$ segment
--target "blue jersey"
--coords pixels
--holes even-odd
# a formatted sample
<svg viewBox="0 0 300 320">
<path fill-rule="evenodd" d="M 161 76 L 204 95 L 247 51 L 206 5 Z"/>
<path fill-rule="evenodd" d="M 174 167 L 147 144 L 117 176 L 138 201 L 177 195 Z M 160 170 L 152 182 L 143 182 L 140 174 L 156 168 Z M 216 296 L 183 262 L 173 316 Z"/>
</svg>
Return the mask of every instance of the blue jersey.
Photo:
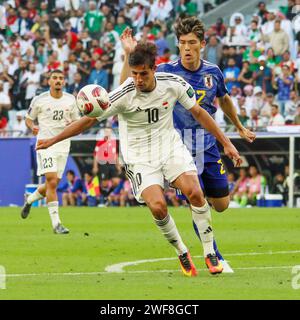
<svg viewBox="0 0 300 320">
<path fill-rule="evenodd" d="M 229 92 L 228 91 L 225 85 L 223 75 L 218 66 L 205 60 L 201 60 L 201 64 L 198 70 L 192 71 L 187 70 L 182 64 L 180 58 L 178 60 L 162 64 L 157 67 L 157 72 L 166 72 L 175 74 L 180 76 L 192 86 L 196 94 L 197 103 L 211 115 L 213 116 L 216 111 L 216 107 L 213 105 L 215 97 L 222 97 Z M 174 108 L 173 115 L 174 125 L 176 129 L 180 131 L 185 143 L 194 157 L 197 152 L 210 149 L 216 142 L 215 137 L 203 129 L 200 124 L 196 121 L 190 112 L 188 111 L 177 102 Z M 192 134 L 192 139 L 186 139 L 186 133 Z M 200 141 L 202 145 L 199 151 L 199 143 L 194 142 L 197 140 Z M 192 148 L 188 147 L 190 143 Z"/>
</svg>

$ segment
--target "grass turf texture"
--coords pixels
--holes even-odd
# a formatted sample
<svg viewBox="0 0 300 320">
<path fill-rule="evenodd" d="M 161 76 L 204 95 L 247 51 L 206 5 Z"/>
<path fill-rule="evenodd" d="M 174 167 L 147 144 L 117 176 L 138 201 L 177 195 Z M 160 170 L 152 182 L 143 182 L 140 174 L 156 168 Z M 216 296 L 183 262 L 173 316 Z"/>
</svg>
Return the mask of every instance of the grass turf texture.
<svg viewBox="0 0 300 320">
<path fill-rule="evenodd" d="M 300 264 L 300 252 L 287 252 L 300 250 L 300 209 L 237 209 L 229 210 L 224 214 L 213 213 L 213 224 L 220 250 L 235 271 L 235 274 L 210 275 L 205 267 L 200 244 L 193 231 L 189 210 L 185 208 L 170 209 L 185 242 L 189 248 L 199 272 L 197 278 L 185 278 L 179 270 L 179 263 L 174 251 L 162 236 L 154 224 L 147 208 L 61 208 L 61 217 L 64 225 L 70 229 L 70 235 L 56 235 L 52 233 L 47 208 L 33 208 L 29 217 L 25 221 L 20 218 L 20 208 L 0 208 L 1 240 L 0 264 L 6 268 L 6 290 L 0 290 L 0 299 L 176 299 L 192 300 L 207 299 L 299 299 L 300 291 L 292 288 L 292 267 Z M 123 262 L 161 258 L 171 258 L 167 260 L 150 262 L 124 267 L 125 273 L 106 273 L 104 267 Z"/>
</svg>

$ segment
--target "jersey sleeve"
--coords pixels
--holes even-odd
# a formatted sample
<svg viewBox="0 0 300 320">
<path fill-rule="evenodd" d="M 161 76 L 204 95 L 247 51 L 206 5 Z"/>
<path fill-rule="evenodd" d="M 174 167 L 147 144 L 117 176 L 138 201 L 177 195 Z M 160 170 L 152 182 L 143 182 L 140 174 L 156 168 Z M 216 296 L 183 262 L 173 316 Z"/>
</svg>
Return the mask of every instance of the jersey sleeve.
<svg viewBox="0 0 300 320">
<path fill-rule="evenodd" d="M 100 122 L 108 118 L 117 114 L 123 113 L 128 105 L 127 100 L 128 102 L 127 93 L 135 89 L 131 78 L 128 78 L 123 84 L 111 92 L 109 94 L 110 105 L 104 112 L 101 116 L 96 119 Z"/>
<path fill-rule="evenodd" d="M 39 109 L 37 102 L 37 97 L 32 100 L 26 115 L 25 117 L 30 119 L 34 121 L 35 120 L 36 120 L 38 115 Z"/>
<path fill-rule="evenodd" d="M 158 65 L 156 71 L 157 72 L 167 72 L 167 68 L 165 67 L 168 66 L 164 63 L 162 63 Z"/>
<path fill-rule="evenodd" d="M 80 119 L 80 115 L 79 110 L 77 107 L 77 104 L 75 99 L 74 98 L 74 103 L 72 104 L 71 119 L 73 121 L 79 120 Z"/>
<path fill-rule="evenodd" d="M 217 87 L 216 97 L 222 97 L 229 93 L 228 92 L 227 88 L 225 84 L 224 77 L 220 69 L 218 68 L 216 68 Z"/>
<path fill-rule="evenodd" d="M 192 108 L 196 103 L 196 99 L 195 92 L 191 85 L 181 78 L 180 77 L 180 81 L 178 83 L 179 96 L 178 99 L 179 103 L 186 109 L 188 110 Z"/>
</svg>

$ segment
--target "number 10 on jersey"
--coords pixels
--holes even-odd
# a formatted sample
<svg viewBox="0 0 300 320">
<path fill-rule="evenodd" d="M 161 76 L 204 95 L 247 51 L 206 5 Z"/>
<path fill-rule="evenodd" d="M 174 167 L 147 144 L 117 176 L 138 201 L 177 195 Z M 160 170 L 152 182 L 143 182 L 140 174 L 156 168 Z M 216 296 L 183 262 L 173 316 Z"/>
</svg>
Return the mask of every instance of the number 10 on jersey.
<svg viewBox="0 0 300 320">
<path fill-rule="evenodd" d="M 148 121 L 149 125 L 151 123 L 156 123 L 159 119 L 159 110 L 157 108 L 151 109 L 149 108 L 144 111 L 148 114 Z"/>
</svg>

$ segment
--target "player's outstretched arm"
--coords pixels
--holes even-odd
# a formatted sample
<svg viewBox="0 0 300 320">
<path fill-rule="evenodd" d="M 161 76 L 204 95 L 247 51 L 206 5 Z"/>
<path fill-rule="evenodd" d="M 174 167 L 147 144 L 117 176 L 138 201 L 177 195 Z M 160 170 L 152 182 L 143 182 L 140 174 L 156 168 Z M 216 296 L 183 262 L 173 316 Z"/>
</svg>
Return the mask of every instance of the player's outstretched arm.
<svg viewBox="0 0 300 320">
<path fill-rule="evenodd" d="M 97 119 L 95 118 L 90 118 L 85 116 L 80 119 L 80 120 L 73 122 L 68 126 L 59 134 L 51 138 L 38 140 L 37 143 L 36 150 L 45 149 L 46 149 L 56 143 L 71 137 L 79 134 L 90 128 L 96 123 L 97 123 Z"/>
<path fill-rule="evenodd" d="M 227 93 L 223 97 L 217 98 L 219 99 L 219 103 L 221 108 L 225 114 L 231 121 L 238 131 L 239 134 L 242 138 L 251 143 L 255 140 L 256 136 L 253 132 L 244 127 L 241 123 L 238 117 L 236 110 L 230 97 Z"/>
<path fill-rule="evenodd" d="M 190 109 L 190 111 L 194 117 L 202 126 L 203 127 L 215 136 L 217 140 L 221 143 L 224 148 L 224 152 L 226 156 L 233 160 L 235 166 L 238 167 L 241 165 L 242 161 L 241 157 L 240 157 L 239 153 L 230 140 L 221 130 L 217 125 L 215 121 L 209 114 L 206 110 L 202 108 L 197 104 L 195 106 Z"/>
</svg>

